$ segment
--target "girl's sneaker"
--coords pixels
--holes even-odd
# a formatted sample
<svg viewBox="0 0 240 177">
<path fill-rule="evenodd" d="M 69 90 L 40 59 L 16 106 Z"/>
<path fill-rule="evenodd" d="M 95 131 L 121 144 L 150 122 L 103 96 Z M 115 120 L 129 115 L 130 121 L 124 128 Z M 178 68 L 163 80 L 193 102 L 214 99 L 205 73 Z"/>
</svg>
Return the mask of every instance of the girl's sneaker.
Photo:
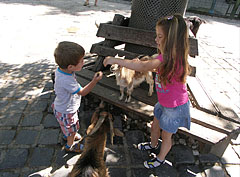
<svg viewBox="0 0 240 177">
<path fill-rule="evenodd" d="M 154 158 L 144 162 L 144 166 L 149 169 L 151 168 L 155 168 L 160 166 L 161 165 L 165 163 L 165 161 L 160 161 L 157 157 L 155 158 Z"/>
<path fill-rule="evenodd" d="M 150 142 L 145 142 L 143 143 L 139 143 L 137 147 L 138 147 L 138 149 L 142 151 L 149 150 L 153 150 L 158 148 L 158 144 L 156 147 L 152 147 Z"/>
<path fill-rule="evenodd" d="M 76 135 L 74 141 L 77 141 L 81 139 L 82 138 L 80 134 L 76 133 Z M 63 140 L 66 141 L 67 141 L 67 136 L 65 135 L 63 135 Z"/>
<path fill-rule="evenodd" d="M 70 152 L 81 153 L 83 150 L 84 145 L 79 143 L 74 144 L 72 147 L 70 147 L 66 144 L 64 147 L 64 148 L 66 152 Z"/>
</svg>

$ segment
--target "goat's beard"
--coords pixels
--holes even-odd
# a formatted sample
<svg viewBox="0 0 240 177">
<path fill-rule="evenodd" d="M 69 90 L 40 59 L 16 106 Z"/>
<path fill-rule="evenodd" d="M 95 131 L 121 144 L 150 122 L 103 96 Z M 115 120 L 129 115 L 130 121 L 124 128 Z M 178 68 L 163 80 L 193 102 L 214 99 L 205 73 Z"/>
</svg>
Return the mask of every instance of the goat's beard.
<svg viewBox="0 0 240 177">
<path fill-rule="evenodd" d="M 85 170 L 84 175 L 84 177 L 99 177 L 98 173 L 90 166 Z"/>
</svg>

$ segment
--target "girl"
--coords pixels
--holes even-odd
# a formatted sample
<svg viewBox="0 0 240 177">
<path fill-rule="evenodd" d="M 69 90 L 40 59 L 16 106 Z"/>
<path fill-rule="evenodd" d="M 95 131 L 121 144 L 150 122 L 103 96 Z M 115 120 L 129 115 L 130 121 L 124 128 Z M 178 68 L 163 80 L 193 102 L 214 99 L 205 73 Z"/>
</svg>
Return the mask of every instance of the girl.
<svg viewBox="0 0 240 177">
<path fill-rule="evenodd" d="M 158 103 L 155 104 L 154 109 L 154 118 L 151 127 L 151 142 L 147 142 L 138 144 L 138 150 L 150 150 L 158 147 L 158 140 L 161 134 L 162 143 L 159 154 L 154 158 L 144 162 L 144 166 L 147 168 L 154 168 L 164 164 L 165 158 L 172 146 L 171 141 L 172 134 L 177 132 L 179 127 L 185 127 L 190 129 L 190 119 L 189 102 L 186 84 L 186 78 L 190 71 L 188 61 L 187 62 L 189 45 L 188 42 L 188 29 L 182 16 L 177 14 L 163 18 L 161 18 L 156 25 L 156 40 L 159 55 L 156 59 L 145 61 L 121 59 L 117 59 L 112 57 L 107 57 L 104 61 L 104 66 L 111 64 L 116 64 L 138 71 L 155 71 L 156 73 L 155 81 L 158 98 Z"/>
</svg>

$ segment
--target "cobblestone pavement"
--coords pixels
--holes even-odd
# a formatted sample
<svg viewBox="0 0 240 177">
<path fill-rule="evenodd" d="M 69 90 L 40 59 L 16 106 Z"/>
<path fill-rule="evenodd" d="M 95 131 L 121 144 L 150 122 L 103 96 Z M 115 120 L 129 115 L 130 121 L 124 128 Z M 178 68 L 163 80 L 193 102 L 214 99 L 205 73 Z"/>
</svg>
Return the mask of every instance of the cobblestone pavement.
<svg viewBox="0 0 240 177">
<path fill-rule="evenodd" d="M 90 7 L 82 6 L 83 2 L 76 0 L 67 1 L 61 0 L 52 0 L 46 1 L 40 0 L 0 0 L 0 20 L 2 24 L 0 30 L 0 46 L 1 50 L 0 57 L 0 177 L 46 176 L 55 172 L 57 176 L 63 176 L 69 169 L 65 169 L 65 164 L 72 165 L 80 155 L 66 154 L 62 149 L 61 133 L 58 125 L 52 114 L 50 105 L 54 97 L 53 87 L 50 74 L 55 68 L 53 57 L 53 51 L 59 41 L 66 40 L 78 42 L 88 51 L 93 43 L 103 41 L 95 36 L 97 31 L 95 23 L 111 21 L 116 13 L 129 17 L 130 11 L 130 3 L 117 3 L 100 0 L 98 6 L 94 8 L 92 1 Z M 240 176 L 240 137 L 232 141 L 221 158 L 215 156 L 211 154 L 199 154 L 193 151 L 185 145 L 178 144 L 174 146 L 169 154 L 165 166 L 152 170 L 148 170 L 143 167 L 143 161 L 149 158 L 147 153 L 139 152 L 132 145 L 144 140 L 144 133 L 140 130 L 125 131 L 125 137 L 121 139 L 115 139 L 115 145 L 107 144 L 106 153 L 106 162 L 112 177 L 140 177 L 157 176 L 161 177 L 170 176 L 231 176 L 236 177 Z M 197 73 L 209 93 L 214 99 L 218 99 L 219 94 L 225 98 L 227 102 L 222 102 L 223 106 L 229 104 L 238 116 L 240 114 L 239 95 L 239 75 L 240 65 L 239 61 L 240 25 L 239 21 L 198 15 L 208 22 L 201 26 L 197 37 L 199 44 L 199 56 L 190 60 L 191 64 L 197 66 Z M 89 119 L 94 109 L 94 105 L 87 108 L 83 106 L 79 116 L 81 120 L 81 130 L 83 131 L 89 123 Z M 121 120 L 117 126 L 121 127 Z M 197 15 L 188 13 L 185 15 Z M 84 100 L 88 100 L 88 96 Z"/>
</svg>

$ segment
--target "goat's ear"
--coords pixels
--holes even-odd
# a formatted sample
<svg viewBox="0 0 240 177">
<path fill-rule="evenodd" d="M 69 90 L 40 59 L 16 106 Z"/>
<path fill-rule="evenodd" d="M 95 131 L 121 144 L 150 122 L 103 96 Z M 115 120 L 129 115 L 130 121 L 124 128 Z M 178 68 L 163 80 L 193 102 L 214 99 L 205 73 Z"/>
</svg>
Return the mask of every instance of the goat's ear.
<svg viewBox="0 0 240 177">
<path fill-rule="evenodd" d="M 124 133 L 118 129 L 116 128 L 113 129 L 115 135 L 121 137 L 125 136 L 124 135 Z"/>
<path fill-rule="evenodd" d="M 91 119 L 91 123 L 93 123 L 97 122 L 99 113 L 99 111 L 95 111 L 92 116 Z"/>
</svg>

